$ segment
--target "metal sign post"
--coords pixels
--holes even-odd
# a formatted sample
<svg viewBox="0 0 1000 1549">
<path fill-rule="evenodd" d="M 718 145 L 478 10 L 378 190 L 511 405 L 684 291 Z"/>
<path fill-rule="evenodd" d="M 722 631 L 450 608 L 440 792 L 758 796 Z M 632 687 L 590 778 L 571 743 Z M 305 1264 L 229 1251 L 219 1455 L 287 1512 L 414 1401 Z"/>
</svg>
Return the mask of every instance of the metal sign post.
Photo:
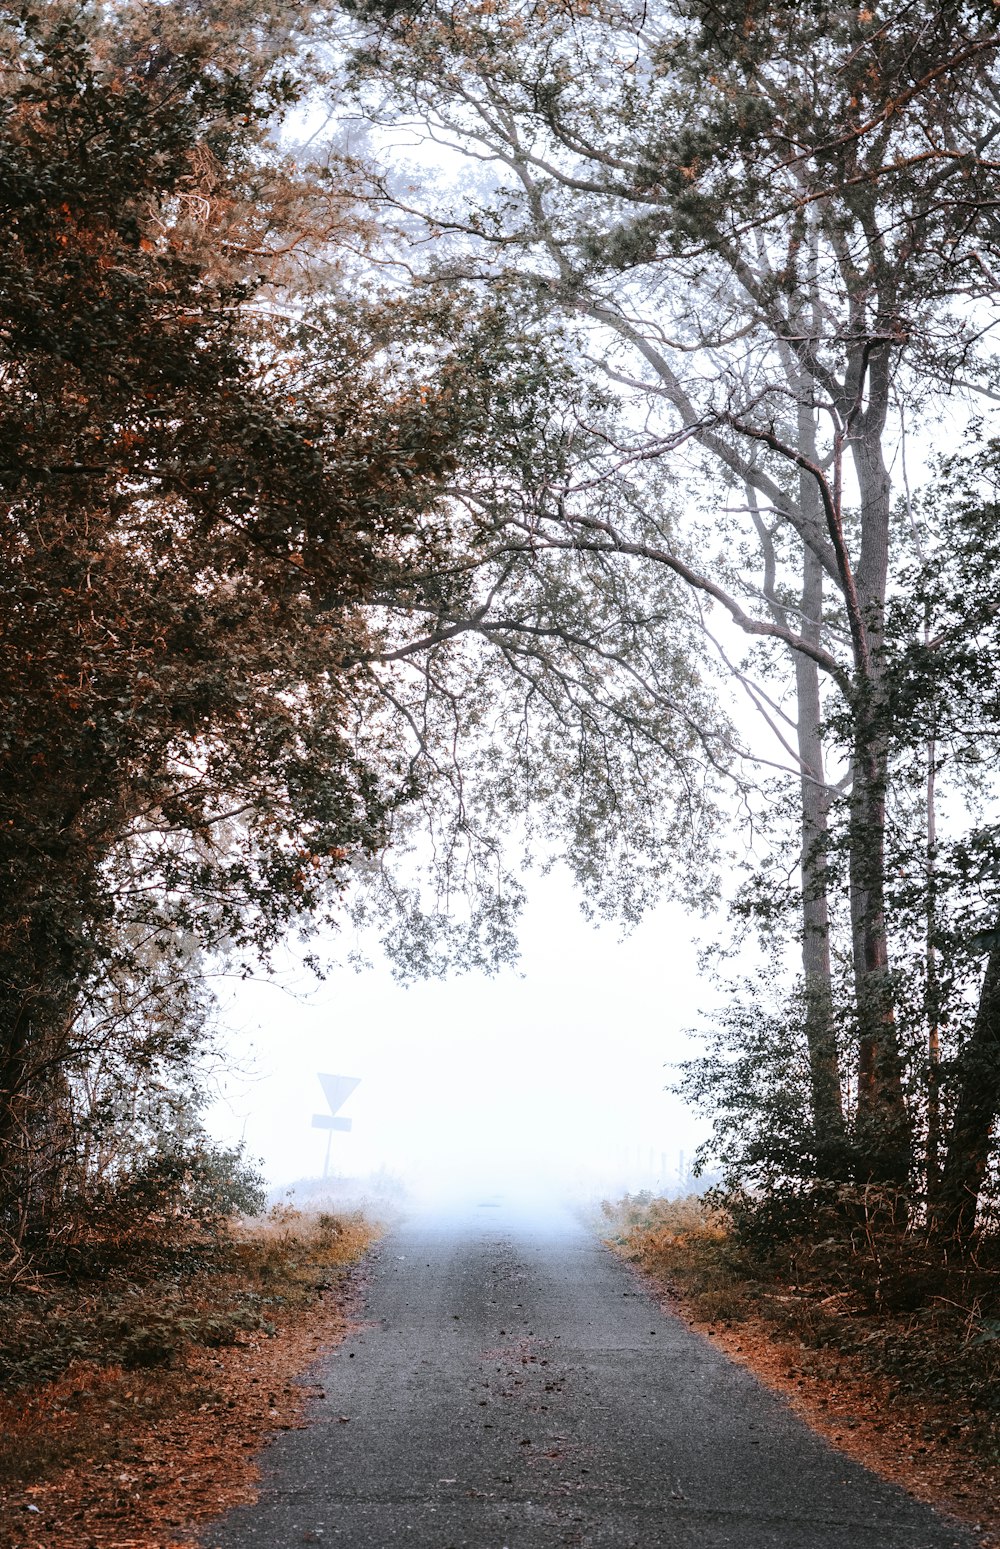
<svg viewBox="0 0 1000 1549">
<path fill-rule="evenodd" d="M 330 1110 L 329 1114 L 313 1114 L 311 1127 L 328 1130 L 328 1137 L 323 1175 L 324 1180 L 328 1175 L 333 1131 L 350 1131 L 352 1127 L 352 1119 L 337 1116 L 338 1110 L 359 1084 L 361 1078 L 355 1078 L 318 1073 L 318 1078 L 323 1088 Z"/>
</svg>

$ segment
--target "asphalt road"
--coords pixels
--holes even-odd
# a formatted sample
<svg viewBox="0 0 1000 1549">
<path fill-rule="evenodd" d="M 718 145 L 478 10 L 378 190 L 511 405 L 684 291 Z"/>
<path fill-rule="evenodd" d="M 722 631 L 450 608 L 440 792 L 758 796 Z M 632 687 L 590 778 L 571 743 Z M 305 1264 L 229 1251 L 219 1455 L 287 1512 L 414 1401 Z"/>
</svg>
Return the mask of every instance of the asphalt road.
<svg viewBox="0 0 1000 1549">
<path fill-rule="evenodd" d="M 265 1483 L 259 1503 L 236 1510 L 203 1536 L 210 1549 L 284 1549 L 309 1543 L 355 1549 L 551 1549 L 723 1549 L 970 1549 L 972 1537 L 834 1451 L 802 1425 L 780 1401 L 644 1295 L 625 1266 L 569 1220 L 533 1228 L 506 1222 L 489 1202 L 462 1225 L 413 1224 L 384 1241 L 369 1275 L 363 1325 L 313 1373 L 325 1390 L 306 1429 L 281 1434 L 265 1453 Z"/>
</svg>

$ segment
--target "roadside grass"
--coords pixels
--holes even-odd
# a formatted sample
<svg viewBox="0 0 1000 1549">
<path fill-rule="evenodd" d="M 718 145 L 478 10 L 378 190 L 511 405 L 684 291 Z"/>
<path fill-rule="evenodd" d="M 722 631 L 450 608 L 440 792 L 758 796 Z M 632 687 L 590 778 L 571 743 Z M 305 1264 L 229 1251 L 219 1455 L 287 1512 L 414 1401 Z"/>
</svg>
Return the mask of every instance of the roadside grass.
<svg viewBox="0 0 1000 1549">
<path fill-rule="evenodd" d="M 0 1306 L 0 1543 L 19 1545 L 174 1544 L 180 1531 L 252 1494 L 253 1455 L 269 1431 L 294 1424 L 306 1390 L 293 1380 L 323 1346 L 343 1335 L 349 1270 L 378 1234 L 361 1215 L 306 1214 L 279 1206 L 265 1217 L 209 1230 L 165 1226 L 159 1237 L 93 1245 L 71 1275 L 43 1276 L 6 1288 Z"/>
<path fill-rule="evenodd" d="M 766 1381 L 792 1398 L 799 1411 L 834 1442 L 920 1495 L 990 1529 L 990 1542 L 1000 1542 L 1000 1491 L 1000 1241 L 987 1237 L 973 1258 L 951 1260 L 926 1237 L 898 1229 L 877 1203 L 826 1216 L 808 1233 L 749 1242 L 727 1211 L 698 1196 L 669 1200 L 642 1194 L 602 1205 L 602 1226 L 610 1247 L 636 1266 L 699 1328 Z"/>
</svg>

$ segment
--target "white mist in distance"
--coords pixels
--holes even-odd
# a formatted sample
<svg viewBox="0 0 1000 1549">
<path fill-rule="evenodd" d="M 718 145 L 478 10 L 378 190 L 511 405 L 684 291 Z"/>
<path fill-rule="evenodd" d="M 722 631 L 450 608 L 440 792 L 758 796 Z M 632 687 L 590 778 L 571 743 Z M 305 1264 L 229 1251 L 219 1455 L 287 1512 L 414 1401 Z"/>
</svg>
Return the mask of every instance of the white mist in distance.
<svg viewBox="0 0 1000 1549">
<path fill-rule="evenodd" d="M 686 1031 L 717 996 L 697 975 L 695 939 L 706 925 L 674 904 L 663 903 L 623 942 L 615 925 L 593 926 L 582 917 L 570 882 L 556 875 L 532 880 L 522 926 L 522 963 L 493 978 L 472 973 L 402 988 L 383 965 L 359 973 L 343 967 L 318 984 L 306 971 L 273 983 L 247 982 L 221 996 L 228 1063 L 208 1122 L 216 1138 L 244 1142 L 274 1188 L 321 1177 L 329 1138 L 331 1174 L 363 1180 L 384 1171 L 399 1179 L 417 1203 L 452 1208 L 484 1194 L 540 1202 L 569 1195 L 584 1198 L 648 1187 L 674 1190 L 707 1126 L 664 1088 L 672 1078 L 669 1065 L 697 1051 Z M 353 1121 L 349 1134 L 312 1128 L 312 1115 L 329 1112 L 317 1072 L 361 1078 L 339 1113 Z"/>
</svg>

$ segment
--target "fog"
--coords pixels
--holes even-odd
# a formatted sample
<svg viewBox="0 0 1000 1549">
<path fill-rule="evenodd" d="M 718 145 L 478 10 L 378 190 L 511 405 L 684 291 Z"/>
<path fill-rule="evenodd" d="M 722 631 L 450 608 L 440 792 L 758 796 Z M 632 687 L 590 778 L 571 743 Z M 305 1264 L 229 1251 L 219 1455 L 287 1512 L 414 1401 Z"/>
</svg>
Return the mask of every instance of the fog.
<svg viewBox="0 0 1000 1549">
<path fill-rule="evenodd" d="M 582 917 L 571 885 L 558 875 L 533 880 L 523 923 L 521 964 L 495 977 L 471 974 L 404 987 L 394 982 L 387 966 L 337 970 L 321 983 L 294 967 L 272 982 L 251 981 L 222 991 L 226 1060 L 209 1118 L 211 1131 L 222 1140 L 243 1140 L 274 1189 L 323 1176 L 328 1150 L 330 1175 L 367 1180 L 384 1172 L 403 1183 L 412 1207 L 529 1206 L 568 1196 L 583 1198 L 646 1187 L 675 1189 L 707 1127 L 664 1087 L 671 1079 L 670 1065 L 697 1048 L 685 1032 L 712 998 L 711 987 L 697 982 L 695 937 L 702 922 L 665 902 L 624 941 L 614 926 L 595 927 Z M 350 1132 L 313 1128 L 312 1116 L 330 1113 L 318 1073 L 359 1078 L 359 1083 L 338 1112 L 352 1121 Z"/>
</svg>

